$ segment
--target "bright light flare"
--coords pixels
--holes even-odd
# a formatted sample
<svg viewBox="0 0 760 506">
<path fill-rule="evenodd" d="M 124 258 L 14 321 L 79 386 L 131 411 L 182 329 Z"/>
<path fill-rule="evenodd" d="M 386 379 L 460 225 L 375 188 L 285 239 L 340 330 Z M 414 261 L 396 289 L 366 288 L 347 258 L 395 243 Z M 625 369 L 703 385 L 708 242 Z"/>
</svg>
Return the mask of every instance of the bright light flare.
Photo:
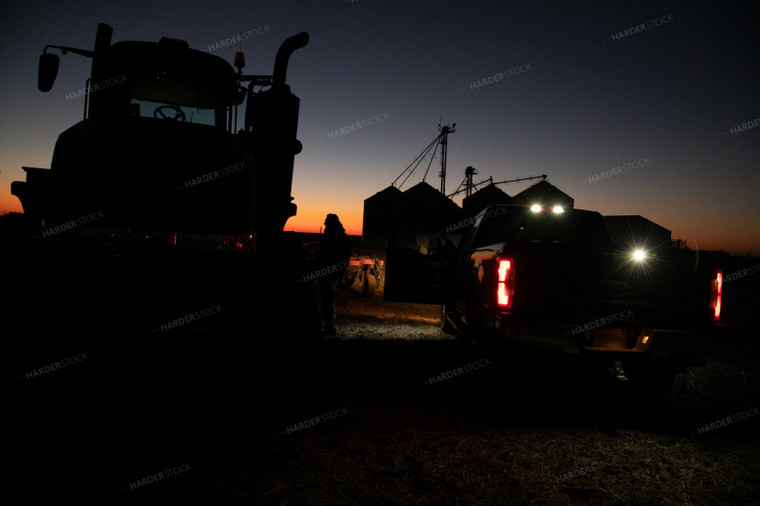
<svg viewBox="0 0 760 506">
<path fill-rule="evenodd" d="M 562 206 L 556 205 L 552 208 L 553 213 L 560 214 L 565 212 Z"/>
<path fill-rule="evenodd" d="M 542 207 L 538 204 L 533 204 L 530 209 L 532 212 L 537 213 L 535 212 L 540 212 L 542 211 Z"/>
<path fill-rule="evenodd" d="M 643 249 L 638 249 L 634 251 L 632 255 L 632 259 L 637 262 L 642 262 L 644 261 L 646 257 L 646 253 Z"/>
</svg>

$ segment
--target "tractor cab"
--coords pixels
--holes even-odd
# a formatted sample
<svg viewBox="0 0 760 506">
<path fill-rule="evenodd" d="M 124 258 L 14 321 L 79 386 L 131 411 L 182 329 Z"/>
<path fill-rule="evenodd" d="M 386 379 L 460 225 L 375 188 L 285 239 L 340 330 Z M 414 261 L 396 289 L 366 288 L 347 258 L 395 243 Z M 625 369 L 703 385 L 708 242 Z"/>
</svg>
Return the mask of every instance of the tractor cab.
<svg viewBox="0 0 760 506">
<path fill-rule="evenodd" d="M 14 193 L 21 198 L 27 215 L 40 217 L 41 227 L 50 227 L 96 212 L 103 215 L 99 228 L 139 231 L 172 236 L 176 234 L 216 234 L 234 245 L 239 242 L 234 238 L 256 236 L 265 243 L 283 231 L 287 219 L 297 212 L 291 196 L 294 155 L 301 151 L 301 143 L 296 139 L 299 101 L 284 82 L 291 53 L 309 42 L 305 32 L 285 40 L 276 56 L 273 75 L 243 75 L 244 55 L 237 53 L 234 66 L 217 56 L 190 48 L 187 42 L 166 37 L 157 42 L 123 41 L 111 44 L 112 27 L 100 23 L 93 51 L 61 46 L 46 46 L 40 61 L 38 88 L 49 92 L 58 73 L 59 57 L 51 49 L 92 58 L 92 68 L 84 96 L 84 118 L 58 137 L 49 173 L 32 188 L 29 181 L 14 183 Z M 238 106 L 247 100 L 244 122 L 238 131 Z"/>
</svg>

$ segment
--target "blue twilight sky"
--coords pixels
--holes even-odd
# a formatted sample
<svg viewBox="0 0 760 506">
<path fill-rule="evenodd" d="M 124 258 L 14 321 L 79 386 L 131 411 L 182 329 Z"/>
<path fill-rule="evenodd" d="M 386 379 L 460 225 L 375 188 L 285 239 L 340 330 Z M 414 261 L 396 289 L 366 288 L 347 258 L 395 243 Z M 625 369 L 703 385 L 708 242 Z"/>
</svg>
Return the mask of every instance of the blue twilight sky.
<svg viewBox="0 0 760 506">
<path fill-rule="evenodd" d="M 576 207 L 598 210 L 605 214 L 640 214 L 672 230 L 673 235 L 701 248 L 760 253 L 760 126 L 740 127 L 760 118 L 758 31 L 751 2 L 552 2 L 331 0 L 327 1 L 166 1 L 88 2 L 5 2 L 0 9 L 0 66 L 4 78 L 0 83 L 0 211 L 21 210 L 17 200 L 9 194 L 10 181 L 23 179 L 22 165 L 48 168 L 57 134 L 82 118 L 83 100 L 65 97 L 84 86 L 91 60 L 75 55 L 62 56 L 59 77 L 53 90 L 45 95 L 36 89 L 37 60 L 46 43 L 92 49 L 98 21 L 114 27 L 114 40 L 157 40 L 163 36 L 187 40 L 192 48 L 207 49 L 219 41 L 250 30 L 257 34 L 244 42 L 248 73 L 271 73 L 275 52 L 284 38 L 304 30 L 310 33 L 311 44 L 293 55 L 288 76 L 292 91 L 301 98 L 299 137 L 305 148 L 296 160 L 293 193 L 300 213 L 289 222 L 289 229 L 317 231 L 326 212 L 337 212 L 350 233 L 360 234 L 363 200 L 389 185 L 437 134 L 438 121 L 458 124 L 450 136 L 447 189 L 456 189 L 468 164 L 479 169 L 478 179 L 500 180 L 547 173 L 550 182 L 575 198 Z M 377 116 L 384 121 L 338 136 L 327 135 L 338 128 Z M 596 182 L 594 175 L 645 158 L 647 164 Z M 521 65 L 525 71 L 478 88 L 474 83 Z M 238 45 L 212 51 L 231 62 Z M 438 161 L 434 162 L 427 180 L 438 189 Z M 531 183 L 521 183 L 501 187 L 513 196 Z M 407 183 L 403 190 L 421 180 L 424 166 Z M 657 19 L 641 32 L 619 33 Z"/>
</svg>

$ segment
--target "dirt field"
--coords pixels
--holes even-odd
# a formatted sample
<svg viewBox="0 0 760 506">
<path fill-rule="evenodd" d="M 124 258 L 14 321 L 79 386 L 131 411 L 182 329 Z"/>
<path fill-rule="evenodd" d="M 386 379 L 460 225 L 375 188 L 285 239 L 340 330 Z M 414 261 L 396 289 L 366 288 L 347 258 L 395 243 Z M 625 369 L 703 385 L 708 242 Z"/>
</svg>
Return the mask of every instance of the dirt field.
<svg viewBox="0 0 760 506">
<path fill-rule="evenodd" d="M 341 291 L 338 298 L 339 334 L 301 352 L 270 354 L 254 346 L 245 354 L 212 354 L 155 350 L 155 354 L 116 361 L 93 355 L 81 364 L 8 385 L 15 464 L 9 480 L 20 488 L 25 503 L 133 504 L 752 504 L 760 498 L 756 477 L 760 470 L 759 415 L 699 433 L 705 424 L 757 409 L 760 390 L 755 334 L 738 329 L 726 337 L 726 348 L 708 358 L 707 366 L 680 376 L 673 391 L 664 400 L 634 401 L 622 384 L 603 371 L 588 372 L 575 364 L 534 355 L 508 356 L 470 347 L 438 332 L 438 306 L 388 304 Z M 217 335 L 185 336 L 210 347 Z M 461 367 L 469 373 L 449 374 Z"/>
</svg>

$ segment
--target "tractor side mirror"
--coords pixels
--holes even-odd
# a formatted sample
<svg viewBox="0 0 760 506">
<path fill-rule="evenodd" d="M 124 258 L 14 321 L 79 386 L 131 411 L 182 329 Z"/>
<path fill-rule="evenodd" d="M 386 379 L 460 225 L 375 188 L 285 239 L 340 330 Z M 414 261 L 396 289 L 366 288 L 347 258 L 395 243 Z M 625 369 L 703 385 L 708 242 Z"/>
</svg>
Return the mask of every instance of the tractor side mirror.
<svg viewBox="0 0 760 506">
<path fill-rule="evenodd" d="M 56 79 L 59 67 L 59 58 L 56 54 L 48 53 L 43 53 L 40 57 L 39 61 L 38 84 L 38 89 L 43 92 L 48 92 L 52 87 Z"/>
</svg>

